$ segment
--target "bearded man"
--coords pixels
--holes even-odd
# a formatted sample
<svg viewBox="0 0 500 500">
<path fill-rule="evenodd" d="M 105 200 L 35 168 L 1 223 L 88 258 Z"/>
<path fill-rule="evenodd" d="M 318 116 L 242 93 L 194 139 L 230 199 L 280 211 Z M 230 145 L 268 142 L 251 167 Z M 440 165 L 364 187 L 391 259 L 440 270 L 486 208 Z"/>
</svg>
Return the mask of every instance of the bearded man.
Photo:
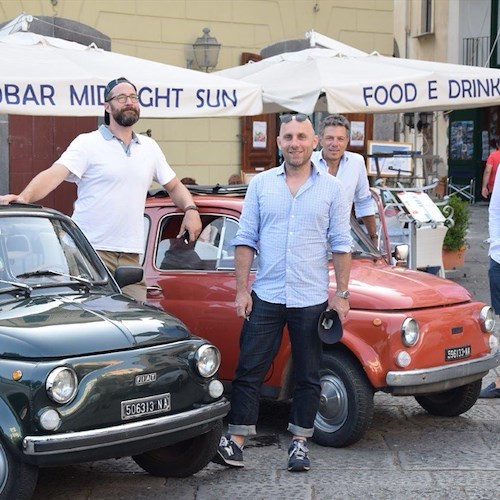
<svg viewBox="0 0 500 500">
<path fill-rule="evenodd" d="M 12 194 L 0 196 L 0 204 L 7 204 L 12 201 L 31 204 L 45 197 L 64 181 L 73 182 L 77 185 L 77 196 L 72 217 L 83 231 L 112 274 L 119 265 L 139 265 L 139 254 L 143 252 L 144 232 L 143 214 L 147 192 L 153 181 L 163 185 L 176 205 L 185 212 L 178 237 L 188 230 L 190 241 L 195 241 L 201 230 L 201 221 L 192 197 L 187 189 L 178 179 L 157 143 L 153 139 L 134 133 L 133 126 L 140 118 L 140 105 L 136 86 L 123 77 L 108 82 L 104 93 L 104 123 L 96 131 L 82 134 L 75 138 L 64 153 L 52 166 L 38 174 L 19 195 Z M 123 292 L 141 301 L 146 300 L 146 285 L 142 282 L 124 287 Z"/>
</svg>

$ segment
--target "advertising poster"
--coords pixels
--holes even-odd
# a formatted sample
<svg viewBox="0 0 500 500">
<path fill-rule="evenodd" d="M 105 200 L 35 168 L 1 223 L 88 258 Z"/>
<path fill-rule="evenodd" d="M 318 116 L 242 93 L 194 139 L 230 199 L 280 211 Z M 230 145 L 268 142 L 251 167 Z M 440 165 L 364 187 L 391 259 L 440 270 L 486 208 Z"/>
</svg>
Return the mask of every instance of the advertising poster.
<svg viewBox="0 0 500 500">
<path fill-rule="evenodd" d="M 350 143 L 352 146 L 356 146 L 363 147 L 365 139 L 365 123 L 358 121 L 352 121 L 351 124 L 351 130 Z"/>
<path fill-rule="evenodd" d="M 455 121 L 451 123 L 450 134 L 450 160 L 469 160 L 473 159 L 474 149 L 473 139 L 474 127 L 474 122 L 472 121 Z"/>
<path fill-rule="evenodd" d="M 253 148 L 266 148 L 267 138 L 267 122 L 254 121 L 253 124 Z"/>
</svg>

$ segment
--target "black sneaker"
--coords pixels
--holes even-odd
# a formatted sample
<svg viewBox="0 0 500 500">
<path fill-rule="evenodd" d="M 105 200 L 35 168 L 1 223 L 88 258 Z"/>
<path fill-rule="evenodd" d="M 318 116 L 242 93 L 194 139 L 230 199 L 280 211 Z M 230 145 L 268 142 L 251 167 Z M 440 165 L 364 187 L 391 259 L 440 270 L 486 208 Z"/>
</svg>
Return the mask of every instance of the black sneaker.
<svg viewBox="0 0 500 500">
<path fill-rule="evenodd" d="M 244 467 L 242 449 L 232 440 L 231 440 L 229 435 L 221 437 L 217 452 L 212 460 L 214 462 L 218 464 L 233 467 Z"/>
<path fill-rule="evenodd" d="M 288 465 L 288 471 L 295 472 L 308 471 L 310 468 L 310 461 L 308 455 L 308 449 L 306 445 L 308 443 L 304 440 L 299 440 L 297 439 L 292 441 L 288 451 L 289 452 Z"/>
</svg>

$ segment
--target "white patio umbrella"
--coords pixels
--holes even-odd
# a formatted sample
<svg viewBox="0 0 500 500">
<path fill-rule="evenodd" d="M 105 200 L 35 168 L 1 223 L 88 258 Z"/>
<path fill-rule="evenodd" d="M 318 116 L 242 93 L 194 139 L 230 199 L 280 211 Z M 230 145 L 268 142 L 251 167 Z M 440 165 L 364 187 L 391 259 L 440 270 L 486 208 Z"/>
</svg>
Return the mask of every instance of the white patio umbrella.
<svg viewBox="0 0 500 500">
<path fill-rule="evenodd" d="M 382 113 L 412 111 L 427 111 L 461 109 L 499 105 L 500 99 L 500 69 L 496 69 L 381 56 L 377 53 L 356 55 L 349 55 L 347 51 L 322 48 L 311 48 L 300 51 L 285 53 L 258 61 L 216 72 L 218 75 L 263 85 L 264 112 L 269 113 L 291 110 L 309 114 L 315 110 L 326 110 L 332 113 Z"/>
<path fill-rule="evenodd" d="M 29 32 L 18 32 L 0 38 L 0 105 L 0 113 L 13 114 L 55 116 L 100 116 L 103 112 L 104 89 L 109 80 L 124 76 L 137 86 L 141 105 L 141 116 L 151 118 L 243 116 L 262 113 L 262 99 L 260 85 L 226 78 L 219 76 L 107 51 L 97 48 Z"/>
</svg>

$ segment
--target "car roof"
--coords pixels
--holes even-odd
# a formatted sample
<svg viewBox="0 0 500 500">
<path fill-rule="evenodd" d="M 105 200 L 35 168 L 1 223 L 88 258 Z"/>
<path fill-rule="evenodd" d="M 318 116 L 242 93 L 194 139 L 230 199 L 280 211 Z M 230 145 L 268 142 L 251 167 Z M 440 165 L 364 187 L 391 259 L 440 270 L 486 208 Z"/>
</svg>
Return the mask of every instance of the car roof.
<svg viewBox="0 0 500 500">
<path fill-rule="evenodd" d="M 217 185 L 186 185 L 193 197 L 194 202 L 198 207 L 203 209 L 218 208 L 222 207 L 240 212 L 248 185 Z M 172 206 L 174 205 L 168 194 L 164 188 L 152 189 L 148 192 L 148 197 L 146 203 L 146 207 L 155 206 Z"/>
<path fill-rule="evenodd" d="M 41 206 L 41 205 L 25 203 L 12 202 L 7 205 L 0 205 L 0 216 L 7 215 L 33 215 L 44 216 L 51 215 L 49 216 L 68 217 L 57 210 Z"/>
</svg>

